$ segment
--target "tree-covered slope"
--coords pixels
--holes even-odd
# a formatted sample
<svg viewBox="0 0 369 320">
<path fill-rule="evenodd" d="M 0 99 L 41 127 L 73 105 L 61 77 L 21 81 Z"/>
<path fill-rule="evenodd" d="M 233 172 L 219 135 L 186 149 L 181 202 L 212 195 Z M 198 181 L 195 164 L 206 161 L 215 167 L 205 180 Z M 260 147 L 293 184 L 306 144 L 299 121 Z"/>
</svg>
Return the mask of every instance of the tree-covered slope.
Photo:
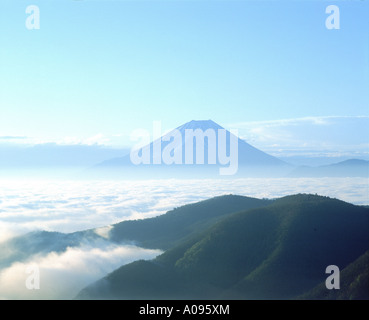
<svg viewBox="0 0 369 320">
<path fill-rule="evenodd" d="M 109 298 L 124 299 L 288 299 L 294 298 L 312 289 L 326 279 L 325 267 L 334 264 L 343 269 L 365 252 L 368 248 L 369 238 L 369 213 L 368 209 L 325 197 L 309 195 L 296 195 L 282 198 L 265 207 L 251 209 L 231 215 L 199 234 L 167 251 L 152 261 L 138 261 L 120 268 L 83 290 L 76 298 L 99 299 Z"/>
<path fill-rule="evenodd" d="M 141 246 L 157 249 L 167 249 L 184 240 L 196 233 L 202 231 L 220 219 L 231 213 L 264 206 L 268 205 L 272 201 L 234 195 L 226 195 L 213 198 L 195 203 L 182 206 L 169 211 L 165 214 L 153 218 L 129 221 L 124 221 L 114 225 L 110 233 L 110 239 L 115 242 L 130 241 L 134 240 Z"/>
<path fill-rule="evenodd" d="M 365 251 L 367 252 L 361 256 L 345 268 L 340 273 L 340 288 L 338 289 L 327 290 L 324 282 L 320 284 L 307 293 L 299 297 L 299 299 L 316 300 L 369 300 L 369 251 Z"/>
</svg>

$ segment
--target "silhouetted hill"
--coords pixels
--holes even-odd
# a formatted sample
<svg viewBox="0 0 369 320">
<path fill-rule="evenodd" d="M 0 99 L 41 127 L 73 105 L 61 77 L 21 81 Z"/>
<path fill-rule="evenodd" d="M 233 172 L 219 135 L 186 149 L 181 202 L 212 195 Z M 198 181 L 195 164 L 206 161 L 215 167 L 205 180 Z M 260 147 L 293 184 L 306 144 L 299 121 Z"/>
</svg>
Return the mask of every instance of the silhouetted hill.
<svg viewBox="0 0 369 320">
<path fill-rule="evenodd" d="M 325 197 L 310 195 L 296 195 L 278 199 L 268 206 L 248 210 L 233 214 L 186 241 L 167 251 L 152 261 L 138 261 L 121 267 L 104 278 L 81 291 L 77 298 L 84 299 L 201 299 L 290 299 L 306 293 L 326 279 L 325 268 L 333 263 L 343 269 L 365 252 L 368 248 L 369 238 L 368 226 L 369 220 L 369 213 L 368 209 Z"/>
</svg>

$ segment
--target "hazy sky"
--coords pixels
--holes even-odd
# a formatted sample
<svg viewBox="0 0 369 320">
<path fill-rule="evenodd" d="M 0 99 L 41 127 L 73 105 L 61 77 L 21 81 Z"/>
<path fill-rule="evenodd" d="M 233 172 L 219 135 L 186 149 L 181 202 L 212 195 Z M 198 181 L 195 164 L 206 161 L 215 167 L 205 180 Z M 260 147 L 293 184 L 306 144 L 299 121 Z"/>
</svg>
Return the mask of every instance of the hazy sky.
<svg viewBox="0 0 369 320">
<path fill-rule="evenodd" d="M 369 3 L 365 1 L 168 1 L 144 1 L 0 0 L 0 136 L 4 141 L 11 137 L 27 137 L 39 142 L 48 141 L 71 143 L 106 143 L 125 144 L 129 139 L 129 134 L 136 128 L 151 129 L 153 119 L 162 121 L 163 129 L 173 128 L 193 119 L 211 119 L 222 125 L 245 128 L 253 124 L 253 130 L 244 132 L 245 138 L 258 140 L 270 123 L 280 124 L 282 120 L 297 121 L 297 125 L 291 125 L 287 135 L 293 135 L 301 119 L 329 119 L 350 120 L 345 137 L 350 145 L 366 132 L 369 115 Z M 325 27 L 326 7 L 334 3 L 340 8 L 340 30 L 329 30 Z M 27 5 L 38 5 L 40 12 L 40 30 L 28 30 L 25 25 Z M 342 138 L 341 127 L 332 132 L 331 143 L 339 145 Z M 305 128 L 308 145 L 309 131 L 314 131 L 314 126 Z M 354 120 L 366 115 L 366 122 Z"/>
</svg>

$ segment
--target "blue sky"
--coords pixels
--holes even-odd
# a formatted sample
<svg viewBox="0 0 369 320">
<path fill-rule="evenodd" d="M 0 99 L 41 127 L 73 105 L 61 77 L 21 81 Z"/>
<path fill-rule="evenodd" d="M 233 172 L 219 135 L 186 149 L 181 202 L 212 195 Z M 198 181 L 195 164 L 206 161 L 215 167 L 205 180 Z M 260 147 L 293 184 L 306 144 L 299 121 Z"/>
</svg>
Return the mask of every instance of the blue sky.
<svg viewBox="0 0 369 320">
<path fill-rule="evenodd" d="M 301 146 L 301 140 L 267 141 L 265 133 L 272 123 L 287 130 L 281 137 L 293 136 L 303 129 L 306 148 L 319 147 L 313 143 L 309 144 L 309 132 L 315 132 L 316 121 L 305 121 L 303 127 L 297 125 L 304 119 L 337 119 L 330 128 L 329 145 L 334 149 L 342 143 L 360 146 L 368 151 L 368 140 L 364 138 L 369 121 L 369 6 L 367 1 L 144 1 L 2 0 L 0 6 L 0 135 L 3 141 L 15 142 L 4 137 L 27 137 L 26 141 L 43 142 L 129 144 L 129 134 L 136 128 L 151 129 L 153 120 L 162 120 L 163 129 L 170 129 L 193 119 L 211 119 L 222 125 L 239 128 L 242 136 L 255 142 L 257 147 L 278 145 L 288 149 L 288 141 Z M 29 30 L 25 28 L 26 8 L 30 3 L 40 7 L 40 30 Z M 335 3 L 340 8 L 340 30 L 327 30 L 325 7 Z M 342 142 L 342 127 L 346 130 L 347 135 Z M 285 119 L 294 124 L 286 127 Z"/>
</svg>

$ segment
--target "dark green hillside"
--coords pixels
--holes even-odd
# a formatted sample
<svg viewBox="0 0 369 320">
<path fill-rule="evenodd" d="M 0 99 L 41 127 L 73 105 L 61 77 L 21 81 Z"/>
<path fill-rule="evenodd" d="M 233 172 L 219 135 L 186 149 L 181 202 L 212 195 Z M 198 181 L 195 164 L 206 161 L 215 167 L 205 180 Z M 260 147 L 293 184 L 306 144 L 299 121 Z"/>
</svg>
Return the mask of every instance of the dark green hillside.
<svg viewBox="0 0 369 320">
<path fill-rule="evenodd" d="M 166 214 L 154 218 L 131 221 L 124 221 L 115 225 L 110 234 L 110 239 L 117 242 L 134 240 L 138 242 L 141 247 L 167 249 L 184 240 L 195 233 L 203 230 L 211 225 L 221 218 L 231 213 L 242 211 L 247 209 L 265 206 L 271 203 L 271 201 L 233 195 L 226 195 L 217 197 L 207 200 L 179 207 L 167 212 Z"/>
<path fill-rule="evenodd" d="M 126 265 L 118 269 L 80 292 L 77 299 L 127 299 L 131 300 L 152 299 L 165 299 L 190 298 L 190 289 L 174 271 L 170 266 L 163 265 L 154 261 L 149 261 L 139 260 Z"/>
<path fill-rule="evenodd" d="M 152 261 L 142 261 L 123 266 L 95 284 L 84 289 L 77 298 L 154 299 L 278 299 L 292 299 L 310 290 L 326 279 L 325 268 L 333 263 L 343 269 L 368 250 L 369 236 L 369 210 L 334 199 L 311 195 L 296 195 L 282 198 L 265 207 L 248 210 L 231 215 L 195 237 L 169 250 Z"/>
<path fill-rule="evenodd" d="M 369 250 L 340 272 L 340 289 L 327 290 L 324 282 L 319 285 L 306 294 L 299 297 L 300 299 L 317 300 L 369 300 Z"/>
<path fill-rule="evenodd" d="M 246 298 L 291 298 L 304 292 L 326 278 L 325 270 L 326 266 L 333 264 L 338 266 L 342 269 L 366 251 L 369 245 L 369 211 L 342 201 L 323 197 L 308 195 L 299 195 L 286 197 L 278 200 L 270 207 L 283 221 L 278 230 L 279 234 L 276 249 L 266 261 L 241 281 L 231 288 L 229 297 L 234 295 Z"/>
</svg>

